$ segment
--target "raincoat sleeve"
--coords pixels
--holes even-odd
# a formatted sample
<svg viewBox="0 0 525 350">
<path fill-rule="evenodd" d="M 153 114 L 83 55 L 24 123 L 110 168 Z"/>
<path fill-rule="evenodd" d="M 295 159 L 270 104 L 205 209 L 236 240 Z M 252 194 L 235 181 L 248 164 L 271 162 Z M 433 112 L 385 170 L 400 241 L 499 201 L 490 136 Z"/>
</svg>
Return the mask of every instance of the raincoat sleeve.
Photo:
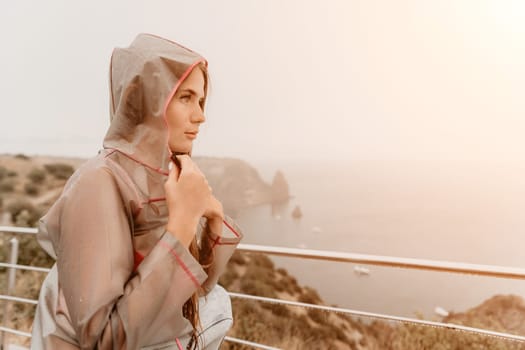
<svg viewBox="0 0 525 350">
<path fill-rule="evenodd" d="M 174 338 L 191 330 L 191 325 L 182 315 L 182 305 L 200 286 L 207 276 L 200 265 L 183 245 L 171 233 L 165 233 L 133 274 L 134 258 L 129 218 L 113 175 L 107 168 L 101 167 L 82 174 L 68 192 L 60 216 L 60 234 L 56 243 L 58 247 L 57 262 L 60 284 L 78 340 L 81 349 L 137 349 L 143 346 Z"/>
<path fill-rule="evenodd" d="M 202 286 L 205 293 L 209 293 L 217 283 L 220 276 L 225 270 L 228 262 L 242 238 L 243 238 L 243 234 L 239 226 L 230 217 L 226 216 L 225 217 L 222 228 L 222 232 L 218 233 L 219 234 L 207 231 L 204 234 L 207 239 L 210 239 L 214 252 L 214 259 L 208 271 L 208 276 Z"/>
</svg>

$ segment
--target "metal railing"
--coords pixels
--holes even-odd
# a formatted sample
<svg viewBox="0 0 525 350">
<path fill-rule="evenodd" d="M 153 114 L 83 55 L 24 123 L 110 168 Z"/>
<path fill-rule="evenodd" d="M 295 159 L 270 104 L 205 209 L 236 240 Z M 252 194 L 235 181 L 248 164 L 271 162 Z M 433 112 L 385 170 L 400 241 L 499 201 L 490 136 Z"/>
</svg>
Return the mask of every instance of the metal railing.
<svg viewBox="0 0 525 350">
<path fill-rule="evenodd" d="M 518 279 L 525 279 L 525 269 L 501 266 L 485 265 L 443 261 L 407 258 L 373 255 L 359 254 L 340 252 L 292 248 L 246 244 L 239 244 L 238 250 L 245 252 L 256 253 L 263 253 L 272 255 L 301 258 L 340 262 L 354 263 L 380 266 L 443 272 L 472 274 L 482 276 Z"/>
<path fill-rule="evenodd" d="M 456 262 L 417 259 L 338 252 L 318 250 L 290 248 L 247 244 L 239 244 L 237 250 L 246 253 L 259 253 L 296 258 L 352 263 L 381 266 L 444 272 L 469 274 L 492 277 L 525 280 L 525 269 L 501 266 L 472 264 Z M 449 323 L 437 322 L 368 312 L 343 308 L 305 303 L 229 292 L 230 297 L 249 300 L 335 312 L 360 317 L 381 319 L 391 321 L 441 328 L 448 330 L 462 331 L 515 342 L 525 342 L 525 336 L 516 335 Z M 37 305 L 37 300 L 11 296 L 16 270 L 27 270 L 47 273 L 51 269 L 40 267 L 20 265 L 16 262 L 18 254 L 18 243 L 14 237 L 11 241 L 10 263 L 0 263 L 0 267 L 7 268 L 8 274 L 7 295 L 0 295 L 1 300 Z M 274 350 L 278 348 L 228 336 L 225 341 L 249 346 L 260 349 Z M 4 226 L 0 226 L 0 232 L 20 234 L 36 234 L 37 229 Z M 4 322 L 0 329 L 2 336 L 4 332 L 26 337 L 31 337 L 30 333 L 4 327 L 7 315 L 4 311 Z"/>
</svg>

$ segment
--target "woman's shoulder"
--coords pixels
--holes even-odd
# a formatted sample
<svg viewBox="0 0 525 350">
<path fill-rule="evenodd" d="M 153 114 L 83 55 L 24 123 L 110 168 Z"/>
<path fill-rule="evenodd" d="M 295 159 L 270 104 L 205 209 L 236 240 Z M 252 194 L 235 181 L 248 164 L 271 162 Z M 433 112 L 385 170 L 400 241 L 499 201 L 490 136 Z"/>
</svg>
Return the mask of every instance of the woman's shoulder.
<svg viewBox="0 0 525 350">
<path fill-rule="evenodd" d="M 144 196 L 139 189 L 139 184 L 136 177 L 144 171 L 143 167 L 127 157 L 122 155 L 120 152 L 112 150 L 103 150 L 95 157 L 86 163 L 86 168 L 81 172 L 81 176 L 91 176 L 107 185 L 116 186 L 122 197 L 127 200 L 134 200 L 138 203 L 144 199 Z"/>
<path fill-rule="evenodd" d="M 73 174 L 68 181 L 65 188 L 66 189 L 72 188 L 77 186 L 81 183 L 90 183 L 94 181 L 104 183 L 108 183 L 112 182 L 114 175 L 113 165 L 107 158 L 104 154 L 100 153 L 98 155 L 88 160 L 79 167 Z"/>
<path fill-rule="evenodd" d="M 89 159 L 78 168 L 69 179 L 66 184 L 62 193 L 62 197 L 71 197 L 78 193 L 83 193 L 88 191 L 93 195 L 116 191 L 122 194 L 129 193 L 129 189 L 131 185 L 126 179 L 128 175 L 119 165 L 119 164 L 107 156 L 104 152 L 100 152 L 97 156 Z"/>
<path fill-rule="evenodd" d="M 116 191 L 120 193 L 120 197 L 127 203 L 141 203 L 147 200 L 151 196 L 163 197 L 163 186 L 164 182 L 162 176 L 151 178 L 144 167 L 117 152 L 109 150 L 103 150 L 96 156 L 87 161 L 75 172 L 66 185 L 65 190 L 65 194 L 71 194 L 81 190 L 88 190 L 93 192 L 93 194 Z"/>
</svg>

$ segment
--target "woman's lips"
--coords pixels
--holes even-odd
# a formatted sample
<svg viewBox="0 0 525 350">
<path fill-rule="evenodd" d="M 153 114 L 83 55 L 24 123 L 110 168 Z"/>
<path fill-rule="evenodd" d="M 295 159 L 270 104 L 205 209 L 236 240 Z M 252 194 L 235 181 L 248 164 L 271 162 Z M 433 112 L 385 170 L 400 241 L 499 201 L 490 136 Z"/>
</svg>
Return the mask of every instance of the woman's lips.
<svg viewBox="0 0 525 350">
<path fill-rule="evenodd" d="M 185 135 L 189 138 L 193 140 L 194 139 L 197 137 L 198 132 L 185 132 Z"/>
</svg>

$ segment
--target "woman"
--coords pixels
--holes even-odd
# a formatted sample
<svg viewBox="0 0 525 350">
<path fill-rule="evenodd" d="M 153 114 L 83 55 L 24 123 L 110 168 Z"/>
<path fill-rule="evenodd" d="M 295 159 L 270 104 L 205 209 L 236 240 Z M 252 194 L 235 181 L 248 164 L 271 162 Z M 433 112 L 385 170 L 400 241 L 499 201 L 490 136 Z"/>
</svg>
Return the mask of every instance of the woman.
<svg viewBox="0 0 525 350">
<path fill-rule="evenodd" d="M 32 349 L 172 349 L 195 348 L 216 349 L 232 323 L 231 306 L 228 295 L 216 282 L 242 236 L 238 227 L 223 215 L 221 204 L 213 195 L 204 176 L 190 158 L 193 143 L 205 118 L 203 112 L 208 86 L 207 63 L 200 55 L 175 43 L 155 36 L 140 34 L 127 49 L 114 49 L 110 71 L 111 124 L 104 140 L 104 149 L 94 158 L 85 163 L 68 181 L 61 196 L 41 221 L 39 240 L 46 251 L 56 258 L 56 263 L 43 284 L 33 327 Z"/>
</svg>

